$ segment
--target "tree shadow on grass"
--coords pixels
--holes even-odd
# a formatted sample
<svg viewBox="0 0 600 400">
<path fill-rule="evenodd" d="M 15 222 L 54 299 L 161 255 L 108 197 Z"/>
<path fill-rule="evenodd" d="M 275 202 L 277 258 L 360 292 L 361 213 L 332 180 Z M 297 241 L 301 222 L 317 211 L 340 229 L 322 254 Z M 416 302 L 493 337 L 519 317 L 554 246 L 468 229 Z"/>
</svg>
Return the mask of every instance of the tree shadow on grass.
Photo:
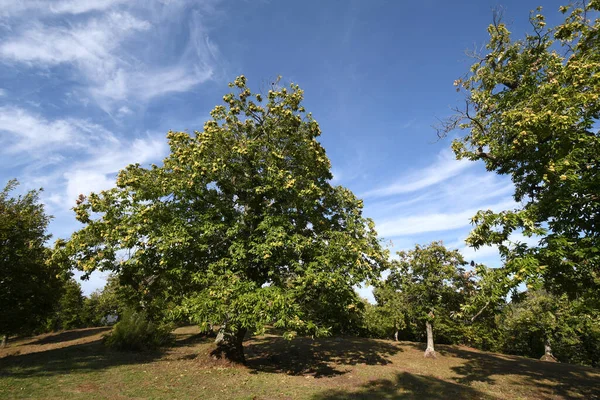
<svg viewBox="0 0 600 400">
<path fill-rule="evenodd" d="M 312 375 L 316 378 L 325 377 L 330 377 L 347 373 L 350 368 L 343 368 L 359 364 L 372 365 L 386 365 L 391 363 L 389 357 L 401 351 L 400 347 L 384 341 L 369 339 L 348 337 L 338 338 L 298 338 L 288 341 L 280 337 L 267 336 L 251 340 L 246 346 L 245 354 L 248 368 L 254 372 L 285 373 L 291 375 Z"/>
<path fill-rule="evenodd" d="M 571 398 L 600 399 L 600 370 L 576 365 L 548 362 L 514 356 L 488 353 L 445 346 L 439 350 L 441 354 L 458 357 L 465 360 L 463 364 L 450 368 L 458 375 L 454 379 L 457 383 L 469 385 L 474 382 L 483 382 L 494 386 L 499 376 L 511 376 L 514 380 L 513 384 L 535 387 L 539 394 L 539 398 Z"/>
<path fill-rule="evenodd" d="M 313 396 L 313 400 L 344 400 L 374 399 L 397 400 L 420 399 L 442 400 L 443 399 L 476 399 L 495 400 L 495 397 L 488 395 L 468 386 L 443 380 L 430 376 L 425 376 L 417 375 L 406 372 L 396 374 L 395 378 L 391 379 L 380 379 L 371 381 L 365 384 L 357 391 L 349 391 L 338 389 L 334 389 L 323 392 Z"/>
<path fill-rule="evenodd" d="M 34 341 L 28 343 L 28 345 L 44 345 L 70 341 L 77 340 L 100 333 L 110 331 L 113 327 L 96 327 L 92 328 L 73 330 L 54 333 L 50 334 L 42 337 Z"/>
<path fill-rule="evenodd" d="M 0 359 L 0 376 L 5 376 L 17 378 L 50 376 L 66 374 L 75 372 L 84 373 L 121 365 L 147 363 L 162 356 L 160 352 L 146 352 L 140 353 L 120 352 L 109 350 L 102 343 L 100 338 L 95 341 L 26 354 L 10 355 Z"/>
<path fill-rule="evenodd" d="M 70 373 L 85 373 L 122 365 L 142 364 L 151 362 L 163 357 L 169 348 L 155 351 L 133 352 L 122 352 L 109 349 L 102 342 L 102 337 L 98 334 L 111 328 L 92 328 L 65 332 L 41 338 L 23 345 L 23 354 L 19 354 L 19 346 L 14 348 L 17 352 L 0 358 L 0 377 L 4 376 L 21 378 L 60 375 Z M 192 346 L 207 339 L 202 335 L 191 333 L 178 334 L 174 332 L 175 340 L 174 347 Z M 97 334 L 97 338 L 90 338 L 93 334 Z"/>
</svg>

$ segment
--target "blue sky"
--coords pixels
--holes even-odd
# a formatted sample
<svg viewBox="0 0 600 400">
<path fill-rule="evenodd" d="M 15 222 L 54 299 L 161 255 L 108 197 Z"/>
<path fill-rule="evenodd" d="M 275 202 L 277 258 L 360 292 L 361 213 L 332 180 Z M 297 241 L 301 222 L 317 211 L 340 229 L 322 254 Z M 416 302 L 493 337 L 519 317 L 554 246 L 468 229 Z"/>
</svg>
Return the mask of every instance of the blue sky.
<svg viewBox="0 0 600 400">
<path fill-rule="evenodd" d="M 323 132 L 321 139 L 332 162 L 335 183 L 346 186 L 365 199 L 365 215 L 375 219 L 380 234 L 398 250 L 437 239 L 464 251 L 466 258 L 498 266 L 497 250 L 490 248 L 476 252 L 464 246 L 471 216 L 480 208 L 499 210 L 514 207 L 510 180 L 485 171 L 481 164 L 456 161 L 449 149 L 450 139 L 438 141 L 432 124 L 451 114 L 451 108 L 460 104 L 461 94 L 454 92 L 453 81 L 465 73 L 472 61 L 464 53 L 485 45 L 493 7 L 502 6 L 511 30 L 519 37 L 528 27 L 528 12 L 542 3 L 550 25 L 559 19 L 557 8 L 564 2 L 533 0 L 479 1 L 340 1 L 96 0 L 0 0 L 0 182 L 18 177 L 22 190 L 44 187 L 43 201 L 54 218 L 50 228 L 55 238 L 66 237 L 78 227 L 71 209 L 77 196 L 113 186 L 115 173 L 130 163 L 159 163 L 168 153 L 165 135 L 168 130 L 200 130 L 210 111 L 228 90 L 227 82 L 244 73 L 255 90 L 263 89 L 279 74 L 285 82 L 297 82 L 305 91 L 305 105 L 321 125 Z M 101 273 L 82 283 L 86 294 L 103 285 Z"/>
</svg>

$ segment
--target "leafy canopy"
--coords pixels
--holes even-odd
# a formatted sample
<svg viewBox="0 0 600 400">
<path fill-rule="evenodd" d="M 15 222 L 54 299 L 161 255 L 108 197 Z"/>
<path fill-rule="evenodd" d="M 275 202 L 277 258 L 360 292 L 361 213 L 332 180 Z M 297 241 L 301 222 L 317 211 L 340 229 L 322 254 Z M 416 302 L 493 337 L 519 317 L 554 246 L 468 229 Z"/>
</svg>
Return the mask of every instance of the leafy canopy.
<svg viewBox="0 0 600 400">
<path fill-rule="evenodd" d="M 230 85 L 236 92 L 223 96 L 225 105 L 216 105 L 202 131 L 167 133 L 171 152 L 162 165 L 146 169 L 138 165 L 130 165 L 119 173 L 116 188 L 80 198 L 76 211 L 78 220 L 85 224 L 57 253 L 70 257 L 80 269 L 89 272 L 97 269 L 117 271 L 121 281 L 134 287 L 147 308 L 159 303 L 154 311 L 170 310 L 174 317 L 187 316 L 206 329 L 213 324 L 224 324 L 229 330 L 250 329 L 260 333 L 268 323 L 286 329 L 289 336 L 300 330 L 324 335 L 329 327 L 340 328 L 355 312 L 357 299 L 353 286 L 377 276 L 386 263 L 387 253 L 380 245 L 372 221 L 362 216 L 362 202 L 345 188 L 331 185 L 330 161 L 317 139 L 321 132 L 318 124 L 302 105 L 303 91 L 294 83 L 287 88 L 275 85 L 267 94 L 252 94 L 241 75 Z"/>
<path fill-rule="evenodd" d="M 11 197 L 10 193 L 18 184 L 16 180 L 11 180 L 0 193 L 0 302 L 2 309 L 0 316 L 0 335 L 28 333 L 38 327 L 46 315 L 52 311 L 54 304 L 58 299 L 61 282 L 61 271 L 54 265 L 49 262 L 49 252 L 44 243 L 51 237 L 46 232 L 50 217 L 45 212 L 43 204 L 39 204 L 39 191 L 30 191 L 21 196 Z"/>
<path fill-rule="evenodd" d="M 399 293 L 407 304 L 411 314 L 421 320 L 433 320 L 440 311 L 448 309 L 450 304 L 454 304 L 456 312 L 461 304 L 454 301 L 455 294 L 464 290 L 470 276 L 462 267 L 467 264 L 458 250 L 449 250 L 440 242 L 433 242 L 426 246 L 416 245 L 413 250 L 398 252 L 399 259 L 394 262 L 394 267 L 383 285 Z"/>
<path fill-rule="evenodd" d="M 548 344 L 551 348 L 552 354 L 562 362 L 575 363 L 596 366 L 600 363 L 600 316 L 597 311 L 590 307 L 589 303 L 579 300 L 569 300 L 566 295 L 555 296 L 541 289 L 534 289 L 518 294 L 500 316 L 502 350 L 507 353 L 523 355 L 538 358 L 544 354 L 544 345 Z"/>
<path fill-rule="evenodd" d="M 497 20 L 488 29 L 490 37 L 486 54 L 474 56 L 478 59 L 467 75 L 454 83 L 467 92 L 466 106 L 442 128 L 442 135 L 456 128 L 466 130 L 465 135 L 453 142 L 453 148 L 458 158 L 483 161 L 488 170 L 509 175 L 515 185 L 515 200 L 523 206 L 513 210 L 501 212 L 479 211 L 473 219 L 475 227 L 466 241 L 472 246 L 498 245 L 505 262 L 499 282 L 506 290 L 523 282 L 542 278 L 551 290 L 573 294 L 600 288 L 600 135 L 598 129 L 600 114 L 600 37 L 599 0 L 590 0 L 581 8 L 561 7 L 560 11 L 566 15 L 564 23 L 549 29 L 540 11 L 531 14 L 532 32 L 521 40 L 513 39 L 506 25 Z M 509 246 L 509 235 L 521 231 L 527 236 L 540 235 L 541 239 L 538 246 L 529 247 L 521 242 Z"/>
</svg>

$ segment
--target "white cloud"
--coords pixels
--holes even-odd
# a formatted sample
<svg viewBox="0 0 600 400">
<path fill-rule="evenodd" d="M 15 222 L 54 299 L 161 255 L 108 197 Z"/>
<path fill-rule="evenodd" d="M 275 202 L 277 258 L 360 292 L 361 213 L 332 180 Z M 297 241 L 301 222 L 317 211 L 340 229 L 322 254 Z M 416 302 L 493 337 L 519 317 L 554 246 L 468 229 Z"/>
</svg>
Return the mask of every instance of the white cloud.
<svg viewBox="0 0 600 400">
<path fill-rule="evenodd" d="M 116 5 L 125 3 L 129 0 L 87 0 L 83 1 L 79 0 L 66 0 L 62 1 L 59 1 L 49 6 L 49 8 L 53 13 L 62 14 L 79 14 L 94 11 L 100 11 L 108 9 Z"/>
<path fill-rule="evenodd" d="M 118 114 L 121 116 L 129 115 L 133 113 L 133 112 L 130 108 L 126 106 L 123 106 L 118 109 Z"/>
<path fill-rule="evenodd" d="M 105 173 L 92 170 L 76 170 L 74 171 L 66 172 L 64 176 L 67 182 L 66 187 L 66 200 L 68 204 L 73 204 L 76 198 L 81 194 L 87 195 L 92 192 L 97 192 L 108 189 L 114 185 L 114 180 L 107 177 Z"/>
<path fill-rule="evenodd" d="M 62 207 L 73 204 L 78 194 L 102 190 L 114 185 L 115 174 L 121 169 L 132 163 L 146 163 L 158 161 L 168 153 L 167 141 L 162 134 L 130 139 L 118 138 L 103 127 L 85 120 L 69 118 L 51 120 L 17 107 L 0 107 L 0 156 L 12 165 L 18 164 L 25 165 L 24 174 L 28 175 L 27 183 L 44 186 L 47 190 L 46 197 L 50 202 Z"/>
<path fill-rule="evenodd" d="M 73 63 L 85 71 L 89 77 L 94 78 L 94 74 L 101 74 L 100 78 L 113 68 L 118 61 L 113 52 L 126 37 L 136 31 L 142 31 L 150 28 L 150 23 L 139 19 L 127 13 L 112 12 L 100 18 L 92 18 L 83 23 L 65 26 L 47 26 L 39 22 L 29 26 L 19 36 L 7 39 L 0 46 L 0 56 L 9 60 L 33 64 L 37 63 L 51 66 L 63 63 Z"/>
<path fill-rule="evenodd" d="M 210 79 L 212 75 L 212 70 L 208 69 L 205 70 L 199 69 L 193 72 L 178 66 L 175 67 L 148 71 L 127 71 L 124 69 L 119 69 L 114 72 L 113 76 L 98 86 L 91 89 L 92 95 L 97 98 L 102 105 L 109 106 L 112 102 L 125 100 L 130 97 L 136 97 L 142 100 L 147 101 L 155 97 L 172 92 L 183 92 L 187 91 L 196 85 Z"/>
<path fill-rule="evenodd" d="M 449 151 L 444 151 L 439 154 L 435 163 L 423 169 L 411 173 L 401 177 L 394 182 L 386 186 L 369 191 L 361 196 L 364 197 L 382 197 L 413 192 L 427 188 L 445 181 L 459 174 L 469 168 L 473 166 L 473 163 L 467 160 L 456 160 L 453 154 Z"/>
<path fill-rule="evenodd" d="M 448 247 L 458 248 L 467 261 L 473 260 L 479 263 L 489 264 L 490 261 L 494 263 L 500 263 L 500 253 L 497 245 L 487 246 L 482 246 L 477 249 L 466 245 L 465 241 L 466 237 L 461 240 L 453 243 Z M 539 243 L 540 237 L 534 236 L 528 237 L 519 232 L 518 233 L 514 233 L 509 236 L 509 241 L 504 245 L 513 246 L 519 243 L 523 243 L 529 246 L 537 246 Z"/>
<path fill-rule="evenodd" d="M 65 185 L 66 204 L 73 205 L 79 194 L 87 195 L 92 192 L 98 192 L 114 186 L 116 173 L 130 164 L 136 163 L 145 164 L 158 161 L 168 154 L 168 147 L 163 135 L 128 141 L 121 140 L 117 143 L 100 148 L 90 154 L 89 158 L 85 161 L 77 162 L 63 174 Z"/>
<path fill-rule="evenodd" d="M 95 11 L 100 11 L 108 9 L 116 5 L 126 3 L 128 0 L 65 0 L 61 1 L 51 0 L 0 0 L 0 16 L 7 17 L 17 17 L 26 13 L 30 13 L 34 11 L 41 14 L 80 14 Z"/>
<path fill-rule="evenodd" d="M 112 134 L 100 126 L 85 120 L 68 118 L 51 121 L 41 116 L 18 107 L 0 107 L 0 142 L 3 146 L 3 150 L 10 153 L 21 152 L 28 152 L 31 158 L 39 158 L 45 156 L 49 152 L 58 148 L 64 149 L 81 148 L 96 146 L 101 142 L 116 142 L 117 140 Z"/>
<path fill-rule="evenodd" d="M 501 211 L 509 208 L 514 207 L 515 203 L 511 200 L 506 200 L 502 202 L 488 206 L 484 206 L 453 213 L 436 213 L 416 215 L 406 215 L 397 217 L 393 217 L 377 224 L 377 230 L 380 235 L 388 238 L 398 236 L 403 236 L 431 232 L 447 231 L 469 226 L 471 219 L 479 209 L 491 209 L 495 211 Z"/>
<path fill-rule="evenodd" d="M 17 15 L 25 10 L 32 15 L 26 22 L 12 19 L 13 26 L 0 45 L 0 59 L 12 63 L 26 64 L 33 67 L 49 68 L 69 65 L 87 94 L 96 101 L 101 108 L 110 113 L 128 106 L 128 102 L 145 102 L 168 93 L 187 91 L 199 84 L 213 78 L 215 65 L 220 55 L 217 47 L 209 38 L 203 23 L 204 16 L 196 11 L 189 11 L 187 5 L 192 4 L 203 9 L 199 3 L 153 1 L 148 3 L 137 1 L 108 0 L 82 1 L 67 0 L 52 3 L 36 2 L 24 4 L 12 1 L 6 2 L 4 15 Z M 182 35 L 179 21 L 184 13 L 188 13 L 187 33 Z M 174 50 L 172 33 L 178 31 L 178 54 L 168 54 Z M 83 17 L 71 18 L 70 14 L 82 14 L 90 11 L 97 11 Z M 49 13 L 64 15 L 60 20 L 46 17 Z M 157 48 L 162 53 L 165 57 L 157 57 Z M 121 3 L 128 7 L 118 7 Z"/>
</svg>

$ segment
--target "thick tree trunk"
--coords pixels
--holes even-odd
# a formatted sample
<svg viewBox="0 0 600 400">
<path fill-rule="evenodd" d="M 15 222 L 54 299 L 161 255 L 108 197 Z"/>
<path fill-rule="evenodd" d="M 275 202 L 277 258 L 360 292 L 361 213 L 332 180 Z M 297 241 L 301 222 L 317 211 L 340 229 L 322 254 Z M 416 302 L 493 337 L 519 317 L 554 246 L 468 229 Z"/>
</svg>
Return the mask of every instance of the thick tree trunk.
<svg viewBox="0 0 600 400">
<path fill-rule="evenodd" d="M 0 347 L 2 348 L 5 348 L 7 346 L 8 340 L 8 335 L 4 335 L 3 334 L 1 343 Z"/>
<path fill-rule="evenodd" d="M 436 358 L 436 355 L 434 347 L 433 332 L 433 327 L 431 322 L 430 321 L 426 321 L 427 343 L 427 347 L 424 354 L 424 357 L 429 358 Z"/>
<path fill-rule="evenodd" d="M 225 326 L 223 326 L 219 332 L 216 339 L 215 338 L 216 349 L 211 353 L 214 358 L 223 358 L 231 362 L 245 364 L 245 359 L 243 345 L 244 338 L 247 332 L 247 328 L 240 328 L 233 333 L 225 331 Z"/>
<path fill-rule="evenodd" d="M 543 361 L 548 361 L 557 362 L 557 359 L 553 356 L 550 342 L 548 338 L 546 338 L 544 346 L 545 354 L 539 359 Z"/>
</svg>

